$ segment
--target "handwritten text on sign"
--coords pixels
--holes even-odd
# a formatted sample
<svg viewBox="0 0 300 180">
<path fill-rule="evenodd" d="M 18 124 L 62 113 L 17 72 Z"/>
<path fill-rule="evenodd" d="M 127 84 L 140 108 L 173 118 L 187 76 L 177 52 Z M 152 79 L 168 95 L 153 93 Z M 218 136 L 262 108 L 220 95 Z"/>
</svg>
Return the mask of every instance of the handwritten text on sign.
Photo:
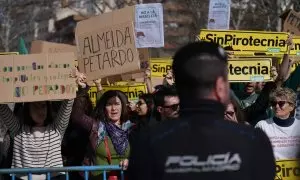
<svg viewBox="0 0 300 180">
<path fill-rule="evenodd" d="M 119 74 L 136 70 L 140 68 L 138 51 L 135 47 L 135 40 L 133 24 L 132 22 L 128 22 L 117 26 L 106 28 L 101 29 L 95 32 L 87 33 L 83 35 L 79 35 L 78 41 L 81 58 L 78 62 L 79 67 L 80 71 L 86 73 L 89 80 L 91 80 L 103 77 Z"/>
<path fill-rule="evenodd" d="M 74 79 L 70 78 L 70 74 L 74 59 L 74 53 L 61 53 L 57 54 L 50 54 L 14 55 L 8 55 L 0 56 L 0 87 L 1 91 L 0 98 L 0 103 L 15 102 L 25 102 L 49 100 L 70 99 L 76 97 L 76 85 Z"/>
</svg>

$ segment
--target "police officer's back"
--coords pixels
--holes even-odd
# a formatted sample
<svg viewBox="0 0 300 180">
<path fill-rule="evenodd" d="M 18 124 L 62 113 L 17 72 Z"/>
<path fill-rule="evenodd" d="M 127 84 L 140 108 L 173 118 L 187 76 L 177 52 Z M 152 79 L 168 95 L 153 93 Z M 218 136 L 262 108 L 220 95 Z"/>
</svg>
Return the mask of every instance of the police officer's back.
<svg viewBox="0 0 300 180">
<path fill-rule="evenodd" d="M 227 58 L 224 50 L 215 44 L 206 42 L 200 42 L 187 45 L 178 51 L 174 57 L 173 68 L 177 90 L 180 98 L 180 117 L 178 120 L 166 121 L 156 127 L 141 135 L 140 141 L 132 148 L 132 152 L 129 161 L 129 170 L 130 180 L 190 180 L 197 179 L 250 180 L 273 180 L 275 175 L 275 163 L 271 145 L 267 137 L 262 131 L 243 125 L 237 124 L 224 120 L 224 115 L 225 105 L 229 100 L 229 86 L 227 72 Z"/>
</svg>

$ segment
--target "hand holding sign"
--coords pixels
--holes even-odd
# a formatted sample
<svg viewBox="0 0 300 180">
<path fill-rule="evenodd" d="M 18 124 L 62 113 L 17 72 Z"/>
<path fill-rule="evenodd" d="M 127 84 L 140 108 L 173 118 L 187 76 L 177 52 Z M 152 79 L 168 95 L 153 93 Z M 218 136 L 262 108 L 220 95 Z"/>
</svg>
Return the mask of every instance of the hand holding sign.
<svg viewBox="0 0 300 180">
<path fill-rule="evenodd" d="M 289 51 L 294 49 L 293 34 L 289 34 L 287 40 L 286 39 L 286 43 L 288 46 L 288 54 L 291 52 Z"/>
<path fill-rule="evenodd" d="M 86 86 L 85 79 L 86 81 L 86 76 L 82 73 L 77 73 L 76 82 L 80 87 L 81 85 L 81 88 L 85 88 Z"/>
</svg>

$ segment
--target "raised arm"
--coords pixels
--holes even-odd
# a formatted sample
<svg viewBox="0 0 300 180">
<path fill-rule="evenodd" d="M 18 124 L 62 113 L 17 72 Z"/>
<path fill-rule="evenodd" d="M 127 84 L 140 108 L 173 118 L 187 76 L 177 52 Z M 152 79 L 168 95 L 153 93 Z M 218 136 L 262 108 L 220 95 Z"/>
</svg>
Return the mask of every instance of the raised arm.
<svg viewBox="0 0 300 180">
<path fill-rule="evenodd" d="M 72 100 L 64 100 L 61 105 L 57 115 L 55 119 L 54 124 L 55 129 L 57 129 L 60 133 L 62 135 L 64 134 L 67 128 L 69 121 L 72 110 L 73 102 L 74 104 L 74 99 L 70 99 Z"/>
<path fill-rule="evenodd" d="M 12 135 L 15 136 L 18 132 L 21 126 L 19 121 L 15 115 L 14 115 L 12 111 L 9 107 L 8 105 L 4 104 L 0 104 L 0 119 L 2 119 L 7 127 L 8 127 Z"/>
<path fill-rule="evenodd" d="M 76 97 L 74 102 L 73 109 L 71 115 L 71 123 L 79 126 L 84 128 L 86 131 L 90 132 L 92 128 L 93 124 L 93 118 L 92 118 L 86 114 L 85 109 L 83 107 L 85 103 L 82 103 L 82 101 L 86 101 L 86 99 L 84 99 L 88 97 L 81 96 L 77 96 L 79 97 Z M 78 94 L 85 94 L 89 89 L 88 85 L 86 88 L 80 88 Z"/>
</svg>

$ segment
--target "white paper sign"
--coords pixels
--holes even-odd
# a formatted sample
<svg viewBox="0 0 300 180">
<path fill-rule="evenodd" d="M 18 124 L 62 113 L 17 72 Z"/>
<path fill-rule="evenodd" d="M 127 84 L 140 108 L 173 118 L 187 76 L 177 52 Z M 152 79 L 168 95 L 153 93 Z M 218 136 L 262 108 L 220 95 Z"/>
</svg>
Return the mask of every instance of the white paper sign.
<svg viewBox="0 0 300 180">
<path fill-rule="evenodd" d="M 209 9 L 208 20 L 208 24 L 207 28 L 210 29 L 214 29 L 227 30 L 229 29 L 230 21 L 230 10 L 231 0 L 210 0 Z"/>
<path fill-rule="evenodd" d="M 156 48 L 160 47 L 164 47 L 164 35 L 163 14 L 163 9 L 162 4 L 158 3 L 153 3 L 149 4 L 140 4 L 136 5 L 135 17 L 136 25 L 135 23 L 136 39 L 136 48 L 148 48 L 152 47 Z"/>
</svg>

